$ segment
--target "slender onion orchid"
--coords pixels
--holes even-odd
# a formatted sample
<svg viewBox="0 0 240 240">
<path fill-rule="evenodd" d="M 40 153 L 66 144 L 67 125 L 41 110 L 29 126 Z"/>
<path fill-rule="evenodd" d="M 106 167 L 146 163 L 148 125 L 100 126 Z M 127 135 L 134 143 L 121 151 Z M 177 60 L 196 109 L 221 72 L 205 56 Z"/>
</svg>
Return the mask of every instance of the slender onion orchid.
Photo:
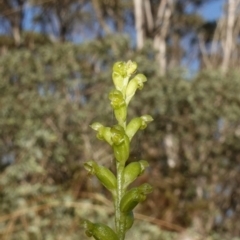
<svg viewBox="0 0 240 240">
<path fill-rule="evenodd" d="M 106 225 L 99 223 L 93 223 L 87 220 L 82 220 L 81 223 L 87 236 L 93 237 L 97 240 L 124 240 L 127 230 L 132 227 L 134 220 L 133 210 L 137 205 L 145 200 L 148 194 L 152 192 L 152 187 L 147 183 L 142 184 L 141 186 L 130 189 L 128 189 L 129 185 L 141 175 L 148 166 L 148 162 L 145 160 L 141 160 L 129 163 L 126 162 L 129 158 L 130 150 L 130 144 L 132 139 L 138 130 L 145 129 L 147 126 L 153 119 L 149 114 L 134 118 L 127 123 L 127 115 L 128 105 L 138 89 L 142 89 L 147 79 L 143 74 L 136 74 L 137 66 L 136 62 L 129 61 L 127 62 L 116 62 L 113 66 L 113 70 L 112 77 L 115 88 L 109 94 L 110 103 L 113 109 L 117 124 L 112 126 L 107 127 L 97 122 L 93 123 L 90 127 L 97 132 L 97 138 L 102 141 L 104 141 L 111 146 L 115 160 L 116 170 L 116 176 L 112 171 L 92 160 L 85 162 L 84 167 L 90 175 L 95 175 L 101 183 L 112 195 L 115 211 L 115 230 Z"/>
</svg>

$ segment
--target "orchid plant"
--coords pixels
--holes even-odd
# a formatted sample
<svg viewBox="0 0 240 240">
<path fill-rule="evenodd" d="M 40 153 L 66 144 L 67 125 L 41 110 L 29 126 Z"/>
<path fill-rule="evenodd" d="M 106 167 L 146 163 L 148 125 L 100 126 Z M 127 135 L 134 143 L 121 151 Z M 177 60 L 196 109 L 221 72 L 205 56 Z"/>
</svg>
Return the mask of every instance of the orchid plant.
<svg viewBox="0 0 240 240">
<path fill-rule="evenodd" d="M 114 155 L 116 168 L 116 175 L 109 169 L 92 160 L 85 162 L 84 166 L 88 173 L 96 176 L 103 186 L 110 191 L 114 203 L 115 215 L 115 230 L 104 224 L 100 223 L 93 223 L 88 220 L 82 220 L 80 224 L 85 228 L 85 232 L 88 237 L 93 237 L 97 240 L 124 240 L 126 232 L 132 227 L 134 220 L 133 210 L 138 204 L 146 199 L 146 195 L 152 192 L 152 186 L 146 183 L 134 188 L 128 189 L 129 185 L 139 176 L 141 175 L 148 166 L 148 162 L 144 160 L 140 160 L 135 162 L 127 163 L 130 151 L 130 144 L 132 139 L 138 130 L 145 129 L 147 126 L 153 119 L 150 115 L 142 115 L 144 116 L 134 118 L 127 123 L 127 112 L 129 103 L 135 94 L 137 89 L 141 90 L 148 79 L 141 73 L 136 74 L 137 66 L 136 62 L 129 61 L 127 62 L 116 62 L 113 66 L 113 70 L 112 77 L 115 88 L 109 94 L 109 99 L 111 103 L 117 123 L 116 125 L 108 127 L 98 122 L 93 123 L 90 127 L 97 132 L 97 139 L 104 141 L 111 146 Z"/>
</svg>

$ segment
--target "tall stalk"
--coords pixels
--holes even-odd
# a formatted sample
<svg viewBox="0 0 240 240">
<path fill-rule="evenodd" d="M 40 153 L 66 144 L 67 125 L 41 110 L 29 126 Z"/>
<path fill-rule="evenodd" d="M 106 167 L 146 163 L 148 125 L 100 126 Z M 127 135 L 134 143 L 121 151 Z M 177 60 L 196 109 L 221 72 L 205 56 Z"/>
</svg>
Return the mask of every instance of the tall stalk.
<svg viewBox="0 0 240 240">
<path fill-rule="evenodd" d="M 87 220 L 82 220 L 82 224 L 86 231 L 85 232 L 88 237 L 92 236 L 97 240 L 124 240 L 126 232 L 131 228 L 134 221 L 133 210 L 138 204 L 146 199 L 146 195 L 152 191 L 152 187 L 146 183 L 138 187 L 128 190 L 129 184 L 133 182 L 138 176 L 142 174 L 148 165 L 147 161 L 143 160 L 126 164 L 129 157 L 131 140 L 138 130 L 146 128 L 148 123 L 153 120 L 150 115 L 146 115 L 134 118 L 127 123 L 127 114 L 128 106 L 137 89 L 142 89 L 144 84 L 147 80 L 143 74 L 135 74 L 137 69 L 137 63 L 130 61 L 127 62 L 118 62 L 114 64 L 113 69 L 112 77 L 115 88 L 109 94 L 109 99 L 111 103 L 117 123 L 117 124 L 110 127 L 106 127 L 100 123 L 96 122 L 91 125 L 91 128 L 97 132 L 97 138 L 108 143 L 112 148 L 116 163 L 116 176 L 107 168 L 98 164 L 94 160 L 87 161 L 84 165 L 85 169 L 91 174 L 95 175 L 99 180 L 111 193 L 113 198 L 115 211 L 115 231 L 103 223 L 93 223 Z"/>
</svg>

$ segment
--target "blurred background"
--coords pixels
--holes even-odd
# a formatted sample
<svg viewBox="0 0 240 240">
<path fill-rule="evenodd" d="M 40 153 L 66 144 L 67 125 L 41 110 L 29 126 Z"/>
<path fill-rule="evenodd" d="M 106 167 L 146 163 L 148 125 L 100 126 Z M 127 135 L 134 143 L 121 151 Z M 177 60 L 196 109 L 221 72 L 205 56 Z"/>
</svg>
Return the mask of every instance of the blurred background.
<svg viewBox="0 0 240 240">
<path fill-rule="evenodd" d="M 109 146 L 97 140 L 89 125 L 95 121 L 108 125 L 115 124 L 108 98 L 108 91 L 112 88 L 111 69 L 115 61 L 132 59 L 138 63 L 139 71 L 149 78 L 143 90 L 138 92 L 130 105 L 129 117 L 150 114 L 154 119 L 147 129 L 138 133 L 132 144 L 131 161 L 145 159 L 150 162 L 150 168 L 133 185 L 149 182 L 154 186 L 154 191 L 135 211 L 136 222 L 126 239 L 157 240 L 239 240 L 240 234 L 240 46 L 240 0 L 34 0 L 0 0 L 0 240 L 65 240 L 86 239 L 78 221 L 83 217 L 113 225 L 113 211 L 109 194 L 94 177 L 89 177 L 83 167 L 83 162 L 92 159 L 114 170 L 114 162 Z"/>
</svg>

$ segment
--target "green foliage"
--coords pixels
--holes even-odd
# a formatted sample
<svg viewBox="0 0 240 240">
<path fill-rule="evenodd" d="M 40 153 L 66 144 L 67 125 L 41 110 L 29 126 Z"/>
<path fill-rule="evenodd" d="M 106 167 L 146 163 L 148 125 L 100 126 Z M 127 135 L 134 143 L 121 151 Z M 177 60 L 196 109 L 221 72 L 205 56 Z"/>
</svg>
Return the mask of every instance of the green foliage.
<svg viewBox="0 0 240 240">
<path fill-rule="evenodd" d="M 1 195 L 1 216 L 18 211 L 22 205 L 32 208 L 44 204 L 48 205 L 49 198 L 55 198 L 62 202 L 66 191 L 78 191 L 77 183 L 84 184 L 81 180 L 85 174 L 81 174 L 79 160 L 86 157 L 89 153 L 86 146 L 89 142 L 87 126 L 93 119 L 87 100 L 88 97 L 84 90 L 89 73 L 92 72 L 92 63 L 85 60 L 90 56 L 81 48 L 72 44 L 60 45 L 55 44 L 31 50 L 21 49 L 10 52 L 0 57 L 0 90 L 1 94 L 0 101 L 1 108 L 0 115 L 0 131 L 1 173 L 0 183 Z M 38 227 L 44 239 L 47 239 L 47 234 L 50 225 L 38 225 L 33 218 L 27 218 L 30 228 L 32 224 Z M 1 225 L 1 232 L 4 233 L 7 225 Z M 18 221 L 15 228 L 21 228 L 22 224 Z M 53 212 L 50 218 L 57 215 Z M 33 211 L 35 217 L 38 213 Z M 81 73 L 81 79 L 78 78 Z M 82 125 L 83 121 L 86 125 Z"/>
</svg>

